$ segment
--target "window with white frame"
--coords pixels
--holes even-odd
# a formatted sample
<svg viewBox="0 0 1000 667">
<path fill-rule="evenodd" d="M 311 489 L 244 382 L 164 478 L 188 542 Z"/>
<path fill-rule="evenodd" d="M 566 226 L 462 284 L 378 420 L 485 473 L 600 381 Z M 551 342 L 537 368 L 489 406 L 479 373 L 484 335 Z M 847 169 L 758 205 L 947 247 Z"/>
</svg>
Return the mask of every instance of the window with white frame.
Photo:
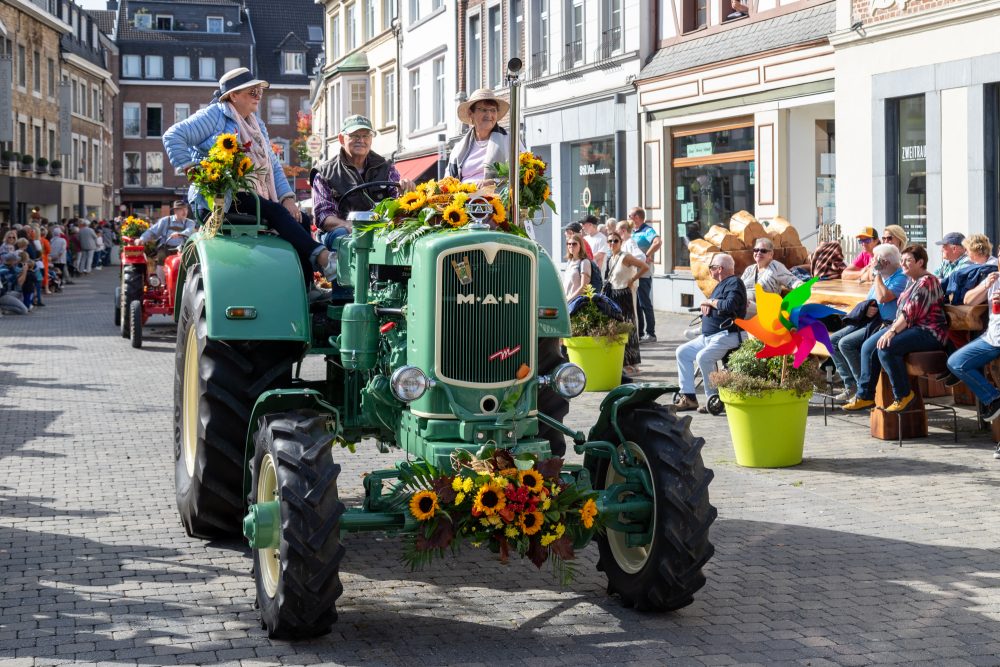
<svg viewBox="0 0 1000 667">
<path fill-rule="evenodd" d="M 467 73 L 467 89 L 470 94 L 474 91 L 482 87 L 482 66 L 481 59 L 482 55 L 481 40 L 481 17 L 478 13 L 469 17 L 467 39 L 468 40 Z"/>
<path fill-rule="evenodd" d="M 416 22 L 420 20 L 420 0 L 409 0 L 409 21 L 411 24 Z"/>
<path fill-rule="evenodd" d="M 268 123 L 277 125 L 288 124 L 289 120 L 288 98 L 281 96 L 273 96 L 268 98 Z"/>
<path fill-rule="evenodd" d="M 376 0 L 362 0 L 364 3 L 364 18 L 363 27 L 364 41 L 367 42 L 374 38 L 376 24 L 375 17 Z"/>
<path fill-rule="evenodd" d="M 443 56 L 433 60 L 433 93 L 432 100 L 433 104 L 432 113 L 432 124 L 437 125 L 445 122 L 445 64 Z"/>
<path fill-rule="evenodd" d="M 549 72 L 549 0 L 532 0 L 532 16 L 536 16 L 537 20 L 531 22 L 532 32 L 531 77 L 537 77 L 545 75 Z"/>
<path fill-rule="evenodd" d="M 410 114 L 409 131 L 415 131 L 421 127 L 420 114 L 420 73 L 419 69 L 414 69 L 409 72 L 410 96 Z"/>
<path fill-rule="evenodd" d="M 141 137 L 141 109 L 139 103 L 127 102 L 123 104 L 123 136 L 130 138 Z"/>
<path fill-rule="evenodd" d="M 174 78 L 176 79 L 191 80 L 191 66 L 190 57 L 186 56 L 173 56 L 173 66 Z"/>
<path fill-rule="evenodd" d="M 396 101 L 397 91 L 395 70 L 389 70 L 382 73 L 382 126 L 388 126 L 396 123 Z"/>
<path fill-rule="evenodd" d="M 146 137 L 157 137 L 162 136 L 163 120 L 162 106 L 158 104 L 146 104 Z"/>
<path fill-rule="evenodd" d="M 345 12 L 346 44 L 346 50 L 349 52 L 354 50 L 358 45 L 358 31 L 357 27 L 358 19 L 356 5 L 352 3 L 346 6 Z"/>
<path fill-rule="evenodd" d="M 622 0 L 602 0 L 601 7 L 602 18 L 601 31 L 601 57 L 607 57 L 622 50 Z"/>
<path fill-rule="evenodd" d="M 146 159 L 146 183 L 147 187 L 162 187 L 163 183 L 163 156 L 162 152 L 147 152 L 145 157 Z"/>
<path fill-rule="evenodd" d="M 101 155 L 101 146 L 99 142 L 95 140 L 92 140 L 92 148 L 94 171 L 94 177 L 96 181 L 103 181 L 104 176 L 103 171 L 104 164 Z"/>
<path fill-rule="evenodd" d="M 502 74 L 504 70 L 502 58 L 503 58 L 502 47 L 503 42 L 502 29 L 502 10 L 500 5 L 496 5 L 489 8 L 487 18 L 488 23 L 487 30 L 488 86 L 492 88 L 499 88 L 501 84 Z"/>
<path fill-rule="evenodd" d="M 173 19 L 172 15 L 158 15 L 155 17 L 156 23 L 156 29 L 159 30 L 168 31 L 173 30 Z"/>
<path fill-rule="evenodd" d="M 178 123 L 187 119 L 191 114 L 190 103 L 176 103 L 174 106 L 174 122 Z"/>
<path fill-rule="evenodd" d="M 341 55 L 341 42 L 340 19 L 339 13 L 335 13 L 330 20 L 330 50 L 332 61 L 335 61 L 339 59 Z"/>
<path fill-rule="evenodd" d="M 390 29 L 392 21 L 395 17 L 396 4 L 395 0 L 382 0 L 382 8 L 381 12 L 382 16 L 382 30 Z"/>
<path fill-rule="evenodd" d="M 563 69 L 569 69 L 584 62 L 584 9 L 583 0 L 566 0 L 566 29 L 567 41 L 565 45 Z"/>
<path fill-rule="evenodd" d="M 223 17 L 217 16 L 208 16 L 206 22 L 206 31 L 209 33 L 224 33 L 224 21 Z"/>
<path fill-rule="evenodd" d="M 141 154 L 138 152 L 124 152 L 123 157 L 124 177 L 123 181 L 125 186 L 140 186 Z"/>
<path fill-rule="evenodd" d="M 91 118 L 96 120 L 100 120 L 99 115 L 100 104 L 99 103 L 99 92 L 95 85 L 95 87 L 92 87 L 91 94 L 92 99 L 91 114 Z"/>
<path fill-rule="evenodd" d="M 138 55 L 124 55 L 122 58 L 122 76 L 126 78 L 141 78 L 141 57 Z"/>
<path fill-rule="evenodd" d="M 227 72 L 241 67 L 242 66 L 240 57 L 225 57 L 224 60 L 224 71 Z"/>
<path fill-rule="evenodd" d="M 206 57 L 201 57 L 199 60 L 199 79 L 204 80 L 212 80 L 216 79 L 216 62 L 214 58 Z"/>
<path fill-rule="evenodd" d="M 282 68 L 284 74 L 305 74 L 305 53 L 301 52 L 282 52 Z"/>
<path fill-rule="evenodd" d="M 351 81 L 349 85 L 350 102 L 349 109 L 349 114 L 356 115 L 368 116 L 368 93 L 367 80 L 361 80 L 359 81 Z"/>
<path fill-rule="evenodd" d="M 41 55 L 39 51 L 35 50 L 33 53 L 33 91 L 40 93 L 41 91 Z"/>
<path fill-rule="evenodd" d="M 522 36 L 522 32 L 524 24 L 523 9 L 523 0 L 509 0 L 509 20 L 511 24 L 509 31 L 509 57 L 523 57 L 522 49 L 523 43 Z"/>
<path fill-rule="evenodd" d="M 443 0 L 431 0 L 431 11 L 435 11 L 442 7 L 443 3 Z"/>
<path fill-rule="evenodd" d="M 163 78 L 163 57 L 158 55 L 147 55 L 145 58 L 145 79 L 159 79 Z"/>
</svg>

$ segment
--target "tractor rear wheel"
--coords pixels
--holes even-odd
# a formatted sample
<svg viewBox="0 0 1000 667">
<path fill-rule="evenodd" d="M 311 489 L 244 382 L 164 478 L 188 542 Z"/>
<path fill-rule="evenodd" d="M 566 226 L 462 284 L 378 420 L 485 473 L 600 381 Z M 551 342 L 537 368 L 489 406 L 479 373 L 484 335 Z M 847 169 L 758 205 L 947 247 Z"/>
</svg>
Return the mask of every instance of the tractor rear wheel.
<svg viewBox="0 0 1000 667">
<path fill-rule="evenodd" d="M 239 534 L 244 504 L 243 492 L 245 453 L 250 414 L 257 399 L 264 391 L 290 383 L 292 363 L 302 354 L 300 347 L 272 341 L 223 341 L 207 339 L 205 296 L 199 265 L 191 266 L 183 291 L 176 348 L 174 394 L 175 489 L 178 512 L 187 533 L 192 537 L 207 538 Z"/>
<path fill-rule="evenodd" d="M 540 338 L 538 342 L 538 375 L 547 375 L 567 360 L 562 353 L 559 338 Z M 538 389 L 537 404 L 538 411 L 561 422 L 569 412 L 569 401 L 556 393 L 551 387 L 547 386 Z M 559 431 L 539 422 L 539 437 L 549 440 L 552 455 L 561 457 L 565 455 L 566 449 L 566 443 L 565 436 Z"/>
<path fill-rule="evenodd" d="M 307 410 L 263 416 L 256 434 L 250 504 L 280 500 L 280 538 L 278 548 L 254 549 L 253 554 L 256 593 L 262 624 L 270 638 L 293 639 L 316 637 L 327 633 L 337 618 L 335 603 L 343 591 L 338 571 L 345 550 L 340 541 L 340 519 L 346 508 L 339 498 L 337 482 L 341 467 L 333 461 L 333 435 L 326 430 L 326 416 Z"/>
<path fill-rule="evenodd" d="M 119 328 L 121 324 L 122 312 L 121 287 L 120 285 L 115 288 L 114 309 L 114 325 Z"/>
<path fill-rule="evenodd" d="M 142 299 L 145 280 L 144 265 L 126 265 L 122 271 L 120 294 L 121 319 L 119 324 L 121 337 L 129 339 L 131 334 L 129 309 L 132 301 Z"/>
<path fill-rule="evenodd" d="M 650 402 L 619 413 L 619 421 L 627 441 L 618 448 L 627 448 L 638 464 L 646 469 L 652 483 L 654 508 L 648 519 L 650 542 L 642 546 L 628 541 L 629 533 L 609 527 L 604 534 L 597 537 L 600 557 L 597 568 L 607 573 L 609 594 L 618 594 L 625 605 L 643 611 L 671 611 L 687 606 L 706 581 L 701 569 L 713 555 L 714 547 L 709 540 L 709 529 L 718 513 L 710 503 L 708 489 L 714 473 L 704 467 L 701 452 L 705 440 L 693 437 L 688 427 L 691 417 L 678 418 L 675 412 Z M 595 477 L 597 487 L 603 489 L 624 480 L 605 459 L 599 459 Z M 623 494 L 610 501 L 627 500 L 632 494 Z M 620 514 L 618 518 L 623 523 L 630 523 L 626 516 Z M 613 442 L 616 435 L 605 434 Z"/>
<path fill-rule="evenodd" d="M 142 304 L 141 300 L 133 300 L 129 305 L 130 336 L 131 346 L 138 349 L 142 347 L 143 333 L 143 317 Z"/>
</svg>

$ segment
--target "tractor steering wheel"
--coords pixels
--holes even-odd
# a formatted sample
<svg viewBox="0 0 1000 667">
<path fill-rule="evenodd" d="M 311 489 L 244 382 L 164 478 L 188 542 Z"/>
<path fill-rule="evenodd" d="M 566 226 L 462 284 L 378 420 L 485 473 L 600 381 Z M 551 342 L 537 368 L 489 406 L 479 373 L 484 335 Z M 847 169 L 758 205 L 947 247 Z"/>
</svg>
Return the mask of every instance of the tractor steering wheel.
<svg viewBox="0 0 1000 667">
<path fill-rule="evenodd" d="M 339 199 L 342 200 L 354 193 L 363 190 L 369 190 L 377 188 L 391 186 L 391 187 L 402 188 L 398 182 L 388 181 L 373 181 L 371 182 L 359 184 L 351 188 L 339 196 Z M 370 196 L 366 195 L 373 206 L 377 203 Z"/>
</svg>

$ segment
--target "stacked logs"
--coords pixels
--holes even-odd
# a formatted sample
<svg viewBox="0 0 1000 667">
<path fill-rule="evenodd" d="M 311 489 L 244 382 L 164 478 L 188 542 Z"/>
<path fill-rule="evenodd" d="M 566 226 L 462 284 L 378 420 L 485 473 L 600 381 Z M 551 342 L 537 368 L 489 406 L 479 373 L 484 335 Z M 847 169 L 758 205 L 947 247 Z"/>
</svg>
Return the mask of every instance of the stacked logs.
<svg viewBox="0 0 1000 667">
<path fill-rule="evenodd" d="M 788 220 L 779 216 L 768 222 L 766 227 L 759 222 L 748 211 L 740 211 L 731 217 L 728 229 L 720 225 L 714 225 L 705 233 L 704 238 L 691 242 L 688 247 L 692 272 L 699 287 L 707 298 L 718 282 L 711 277 L 708 267 L 713 255 L 720 252 L 725 252 L 734 258 L 736 275 L 741 275 L 745 268 L 754 263 L 752 249 L 757 239 L 767 237 L 774 243 L 774 259 L 781 262 L 788 268 L 807 263 L 809 258 L 808 250 L 803 246 L 796 230 Z"/>
</svg>

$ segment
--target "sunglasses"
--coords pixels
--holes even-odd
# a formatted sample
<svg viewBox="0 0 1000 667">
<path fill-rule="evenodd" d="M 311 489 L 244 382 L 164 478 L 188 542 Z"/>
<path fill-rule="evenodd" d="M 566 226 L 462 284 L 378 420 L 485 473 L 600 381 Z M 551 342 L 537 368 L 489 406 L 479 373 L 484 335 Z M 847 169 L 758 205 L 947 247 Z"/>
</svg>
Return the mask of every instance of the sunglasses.
<svg viewBox="0 0 1000 667">
<path fill-rule="evenodd" d="M 709 265 L 709 270 L 717 270 L 722 268 L 722 266 L 720 265 Z"/>
<path fill-rule="evenodd" d="M 616 244 L 620 243 L 620 239 L 613 238 L 609 238 L 608 241 L 609 244 Z"/>
<path fill-rule="evenodd" d="M 580 245 L 576 242 L 567 242 L 566 246 L 577 246 Z"/>
<path fill-rule="evenodd" d="M 260 87 L 256 87 L 247 90 L 249 96 L 255 99 L 260 99 L 263 94 L 263 89 Z"/>
<path fill-rule="evenodd" d="M 863 244 L 872 243 L 876 241 L 876 239 L 864 237 L 859 239 L 859 242 Z"/>
<path fill-rule="evenodd" d="M 754 248 L 752 252 L 754 253 L 752 254 L 766 254 L 770 252 L 771 251 L 765 248 Z"/>
<path fill-rule="evenodd" d="M 882 241 L 887 242 L 891 242 L 896 238 L 892 236 L 885 236 L 881 238 Z"/>
</svg>

